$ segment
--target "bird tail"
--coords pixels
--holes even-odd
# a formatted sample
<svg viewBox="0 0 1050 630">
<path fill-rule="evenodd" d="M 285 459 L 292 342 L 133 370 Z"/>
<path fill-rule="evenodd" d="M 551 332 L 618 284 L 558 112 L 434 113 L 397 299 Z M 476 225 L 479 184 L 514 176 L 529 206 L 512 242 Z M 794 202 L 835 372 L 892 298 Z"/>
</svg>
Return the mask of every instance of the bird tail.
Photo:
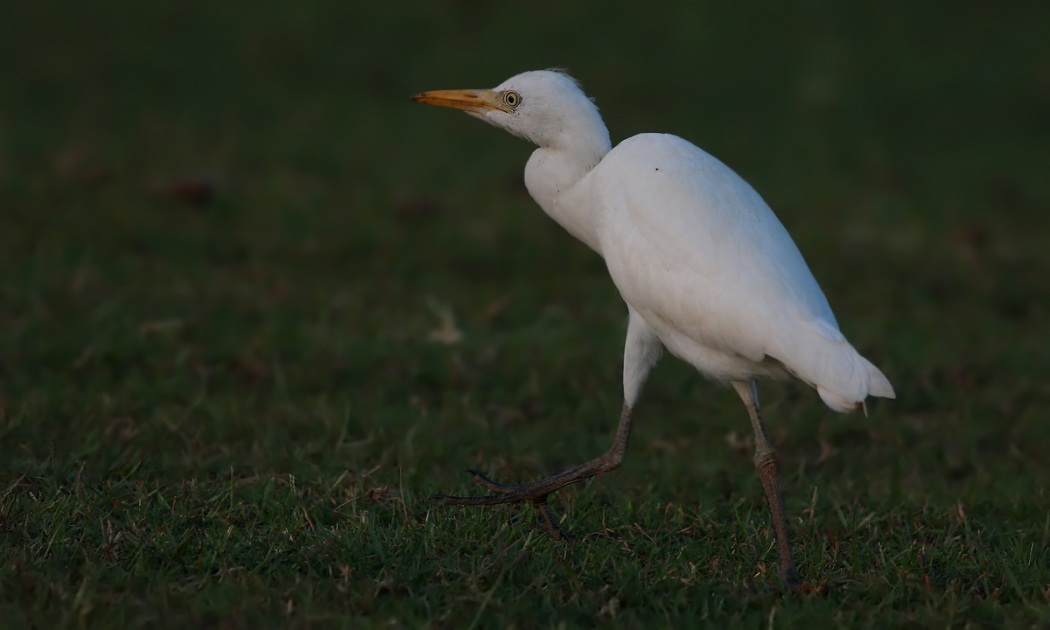
<svg viewBox="0 0 1050 630">
<path fill-rule="evenodd" d="M 894 388 L 884 374 L 868 360 L 858 353 L 835 326 L 823 320 L 810 320 L 799 330 L 800 334 L 793 338 L 794 343 L 780 348 L 784 355 L 792 357 L 790 361 L 782 361 L 790 372 L 816 388 L 822 400 L 835 411 L 848 413 L 864 407 L 864 400 L 869 396 L 895 398 Z"/>
<path fill-rule="evenodd" d="M 836 411 L 843 413 L 850 413 L 861 407 L 867 415 L 864 399 L 868 396 L 882 397 L 891 399 L 895 399 L 895 392 L 891 384 L 885 375 L 869 361 L 854 350 L 850 348 L 861 365 L 863 375 L 867 379 L 861 378 L 861 387 L 846 395 L 840 394 L 822 385 L 815 385 L 818 393 L 827 406 Z M 863 387 L 863 380 L 867 380 L 866 387 Z"/>
</svg>

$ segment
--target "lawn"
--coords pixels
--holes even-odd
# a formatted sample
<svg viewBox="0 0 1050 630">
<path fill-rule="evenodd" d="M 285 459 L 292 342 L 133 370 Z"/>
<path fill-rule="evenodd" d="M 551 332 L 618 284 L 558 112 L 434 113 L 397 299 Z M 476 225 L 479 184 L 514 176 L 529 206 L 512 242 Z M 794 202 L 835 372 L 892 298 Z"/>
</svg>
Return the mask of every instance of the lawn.
<svg viewBox="0 0 1050 630">
<path fill-rule="evenodd" d="M 1044 33 L 1050 14 L 1042 5 L 670 4 L 661 9 L 634 3 L 258 3 L 250 7 L 164 2 L 8 6 L 0 31 L 0 508 L 0 611 L 6 627 L 792 627 L 1044 627 L 1050 624 L 1050 176 L 1050 55 Z M 792 233 L 851 340 L 896 385 L 897 401 L 871 400 L 868 417 L 836 415 L 798 383 L 760 383 L 766 425 L 779 452 L 787 510 L 805 590 L 788 592 L 779 585 L 769 517 L 751 457 L 748 417 L 736 394 L 672 358 L 657 367 L 643 395 L 626 463 L 619 471 L 551 497 L 575 538 L 571 546 L 544 537 L 527 506 L 478 509 L 438 506 L 431 495 L 478 493 L 467 467 L 506 481 L 528 480 L 589 459 L 608 448 L 618 418 L 626 311 L 599 258 L 545 217 L 521 185 L 529 145 L 457 113 L 414 105 L 406 97 L 429 88 L 490 87 L 521 70 L 567 66 L 600 105 L 615 141 L 642 131 L 676 132 L 723 159 L 756 187 Z"/>
</svg>

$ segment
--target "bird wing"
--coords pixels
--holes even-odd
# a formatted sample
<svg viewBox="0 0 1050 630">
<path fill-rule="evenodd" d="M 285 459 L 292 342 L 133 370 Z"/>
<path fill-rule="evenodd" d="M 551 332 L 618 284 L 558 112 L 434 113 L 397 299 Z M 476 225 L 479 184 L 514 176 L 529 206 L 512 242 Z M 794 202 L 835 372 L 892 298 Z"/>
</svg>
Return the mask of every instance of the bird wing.
<svg viewBox="0 0 1050 630">
<path fill-rule="evenodd" d="M 586 188 L 600 205 L 599 240 L 609 271 L 624 300 L 640 313 L 652 317 L 704 347 L 760 363 L 768 355 L 783 364 L 788 371 L 816 387 L 829 406 L 852 408 L 870 393 L 882 395 L 893 390 L 882 374 L 854 350 L 840 331 L 826 299 L 790 236 L 765 202 L 746 182 L 715 158 L 680 137 L 658 134 L 645 134 L 628 139 L 611 151 L 591 173 Z"/>
</svg>

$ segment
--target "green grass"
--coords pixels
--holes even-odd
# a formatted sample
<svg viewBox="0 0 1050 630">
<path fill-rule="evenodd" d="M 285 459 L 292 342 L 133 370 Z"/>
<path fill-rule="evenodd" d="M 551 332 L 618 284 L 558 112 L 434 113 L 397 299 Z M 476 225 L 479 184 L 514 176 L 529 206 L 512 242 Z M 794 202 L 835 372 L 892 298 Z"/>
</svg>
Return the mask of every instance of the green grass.
<svg viewBox="0 0 1050 630">
<path fill-rule="evenodd" d="M 212 4 L 109 2 L 57 8 L 40 3 L 7 8 L 0 30 L 0 252 L 0 610 L 6 627 L 514 626 L 1041 627 L 1050 624 L 1050 353 L 1050 227 L 1046 148 L 1050 143 L 1050 73 L 1045 8 L 837 4 L 643 7 L 550 3 L 264 3 L 236 10 Z M 541 215 L 519 183 L 529 147 L 462 115 L 412 105 L 406 96 L 424 89 L 492 86 L 519 70 L 566 65 L 598 99 L 615 140 L 644 130 L 677 132 L 724 159 L 757 187 L 791 230 L 854 344 L 892 378 L 899 399 L 873 403 L 869 417 L 835 415 L 799 384 L 760 384 L 767 424 L 779 451 L 797 560 L 812 593 L 786 593 L 778 585 L 769 519 L 747 447 L 748 416 L 734 394 L 668 359 L 655 371 L 637 412 L 637 428 L 623 469 L 553 499 L 578 539 L 571 548 L 541 536 L 528 508 L 467 509 L 435 506 L 434 492 L 478 493 L 462 470 L 474 467 L 508 481 L 529 479 L 593 457 L 609 445 L 619 411 L 625 310 L 598 259 Z M 214 200 L 197 206 L 158 192 L 195 178 L 215 185 Z M 461 336 L 454 344 L 438 340 L 448 318 Z"/>
</svg>

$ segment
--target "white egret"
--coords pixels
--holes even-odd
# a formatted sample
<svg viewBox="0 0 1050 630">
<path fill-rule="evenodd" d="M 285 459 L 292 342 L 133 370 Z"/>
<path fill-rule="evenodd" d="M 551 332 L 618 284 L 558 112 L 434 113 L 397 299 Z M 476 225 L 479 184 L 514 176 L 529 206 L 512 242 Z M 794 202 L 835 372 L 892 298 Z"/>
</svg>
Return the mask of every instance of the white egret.
<svg viewBox="0 0 1050 630">
<path fill-rule="evenodd" d="M 479 505 L 528 502 L 538 509 L 547 531 L 557 538 L 564 537 L 546 502 L 548 495 L 568 485 L 618 468 L 624 460 L 636 401 L 650 371 L 665 348 L 709 377 L 732 385 L 748 410 L 755 439 L 754 461 L 770 507 L 782 581 L 794 587 L 800 581 L 792 555 L 779 485 L 777 461 L 761 421 L 756 384 L 757 378 L 793 376 L 815 388 L 824 402 L 836 412 L 849 412 L 863 406 L 867 396 L 894 398 L 894 389 L 881 371 L 856 351 L 843 335 L 824 295 L 785 228 L 755 190 L 723 163 L 682 138 L 663 134 L 640 134 L 613 146 L 598 109 L 572 78 L 559 71 L 531 71 L 514 76 L 491 90 L 444 90 L 425 92 L 412 97 L 415 102 L 458 109 L 538 145 L 525 166 L 525 182 L 530 195 L 549 216 L 601 256 L 629 311 L 623 373 L 624 401 L 615 440 L 605 455 L 552 476 L 524 485 L 498 483 L 472 470 L 473 478 L 494 492 L 484 497 L 437 496 L 446 504 Z"/>
</svg>

